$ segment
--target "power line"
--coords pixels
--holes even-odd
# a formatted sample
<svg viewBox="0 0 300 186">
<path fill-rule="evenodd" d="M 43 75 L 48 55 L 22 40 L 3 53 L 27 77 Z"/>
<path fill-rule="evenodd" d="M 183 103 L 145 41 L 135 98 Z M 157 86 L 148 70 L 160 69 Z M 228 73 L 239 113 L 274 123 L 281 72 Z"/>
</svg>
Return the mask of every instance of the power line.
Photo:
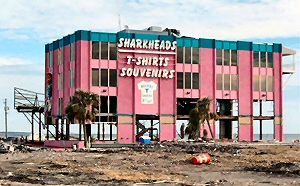
<svg viewBox="0 0 300 186">
<path fill-rule="evenodd" d="M 4 100 L 4 104 L 5 118 L 5 124 L 6 138 L 8 138 L 8 132 L 7 119 L 7 115 L 9 108 L 7 105 L 7 99 Z"/>
<path fill-rule="evenodd" d="M 120 13 L 119 0 L 117 0 L 117 7 L 118 21 L 118 26 L 120 32 L 121 30 L 121 22 Z"/>
</svg>

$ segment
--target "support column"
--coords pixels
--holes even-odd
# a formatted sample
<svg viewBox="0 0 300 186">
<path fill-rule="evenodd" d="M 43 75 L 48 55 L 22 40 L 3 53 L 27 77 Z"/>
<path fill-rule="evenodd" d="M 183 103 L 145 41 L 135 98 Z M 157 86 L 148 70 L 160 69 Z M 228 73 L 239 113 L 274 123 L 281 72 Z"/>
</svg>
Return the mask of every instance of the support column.
<svg viewBox="0 0 300 186">
<path fill-rule="evenodd" d="M 128 144 L 137 142 L 136 141 L 135 136 L 135 116 L 131 115 L 130 115 L 118 116 L 118 123 L 117 127 L 118 127 L 117 137 L 117 141 L 120 143 L 124 143 Z"/>
<path fill-rule="evenodd" d="M 239 79 L 238 98 L 238 103 L 239 115 L 238 119 L 239 123 L 238 132 L 238 137 L 239 141 L 253 141 L 254 136 L 253 131 L 253 74 L 253 59 L 252 42 L 239 41 L 237 42 L 238 56 L 238 63 L 239 61 L 238 70 Z"/>
<path fill-rule="evenodd" d="M 70 122 L 67 118 L 66 121 L 66 140 L 70 140 Z"/>
<path fill-rule="evenodd" d="M 41 138 L 42 129 L 42 125 L 41 121 L 42 123 L 41 118 L 41 114 L 39 111 L 39 141 L 43 140 L 41 139 L 42 137 Z"/>
<path fill-rule="evenodd" d="M 100 131 L 101 133 L 100 128 L 101 126 L 99 122 L 97 125 L 97 139 L 100 140 Z"/>
<path fill-rule="evenodd" d="M 79 141 L 81 141 L 82 133 L 82 124 L 79 124 Z"/>
<path fill-rule="evenodd" d="M 104 142 L 105 138 L 105 123 L 103 121 L 102 126 L 102 139 Z"/>
<path fill-rule="evenodd" d="M 274 123 L 274 139 L 275 139 L 281 142 L 281 140 L 282 142 L 284 138 L 283 133 L 283 117 L 275 116 Z"/>
<path fill-rule="evenodd" d="M 274 52 L 273 55 L 273 60 L 274 68 L 273 66 L 274 78 L 274 138 L 277 140 L 282 141 L 284 140 L 283 129 L 283 99 L 282 80 L 282 45 L 280 44 L 274 44 L 273 47 Z"/>
<path fill-rule="evenodd" d="M 262 121 L 263 120 L 259 119 L 260 127 L 260 140 L 264 139 L 263 138 L 263 128 Z M 259 116 L 262 116 L 262 100 L 259 100 L 260 107 Z"/>
<path fill-rule="evenodd" d="M 61 135 L 60 139 L 63 140 L 64 138 L 64 120 L 65 120 L 62 116 L 61 121 Z"/>
<path fill-rule="evenodd" d="M 150 131 L 151 141 L 153 141 L 153 119 L 151 119 L 151 130 Z"/>
<path fill-rule="evenodd" d="M 238 120 L 239 122 L 239 132 L 238 137 L 239 141 L 253 141 L 254 136 L 253 131 L 253 118 L 249 116 L 239 116 Z"/>
<path fill-rule="evenodd" d="M 55 140 L 58 140 L 59 136 L 59 119 L 57 119 L 59 118 L 55 119 L 55 124 L 56 128 L 55 132 L 56 130 L 55 135 Z"/>
<path fill-rule="evenodd" d="M 86 131 L 87 139 L 91 138 L 91 132 L 92 134 L 91 129 L 91 124 L 85 124 L 86 126 Z"/>
<path fill-rule="evenodd" d="M 176 139 L 176 116 L 174 115 L 161 115 L 159 120 L 160 124 L 160 131 L 159 140 L 161 141 L 168 140 L 172 140 Z"/>
<path fill-rule="evenodd" d="M 46 139 L 49 140 L 49 126 L 52 120 L 51 117 L 47 116 L 46 123 L 47 131 L 47 135 Z"/>
<path fill-rule="evenodd" d="M 32 139 L 31 139 L 33 143 L 34 139 L 34 114 L 36 113 L 32 112 Z"/>
</svg>

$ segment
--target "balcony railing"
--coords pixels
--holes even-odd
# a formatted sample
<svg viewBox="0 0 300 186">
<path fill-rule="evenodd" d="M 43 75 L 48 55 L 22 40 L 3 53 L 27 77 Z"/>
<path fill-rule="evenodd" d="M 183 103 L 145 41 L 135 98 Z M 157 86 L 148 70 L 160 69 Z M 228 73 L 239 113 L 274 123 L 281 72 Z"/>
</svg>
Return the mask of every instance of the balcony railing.
<svg viewBox="0 0 300 186">
<path fill-rule="evenodd" d="M 296 72 L 296 67 L 295 63 L 290 63 L 292 64 L 283 64 L 282 69 L 283 74 L 292 74 Z"/>
</svg>

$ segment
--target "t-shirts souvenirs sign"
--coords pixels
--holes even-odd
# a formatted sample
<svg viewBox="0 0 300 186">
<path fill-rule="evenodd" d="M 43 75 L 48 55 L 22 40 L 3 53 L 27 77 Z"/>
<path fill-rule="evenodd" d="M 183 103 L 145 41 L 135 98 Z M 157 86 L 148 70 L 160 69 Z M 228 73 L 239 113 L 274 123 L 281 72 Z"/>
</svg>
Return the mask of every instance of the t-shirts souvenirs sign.
<svg viewBox="0 0 300 186">
<path fill-rule="evenodd" d="M 168 79 L 169 78 L 174 78 L 175 70 L 169 70 L 164 67 L 169 66 L 169 61 L 170 61 L 169 57 L 157 57 L 158 55 L 162 56 L 163 55 L 171 55 L 169 54 L 176 55 L 176 46 L 177 42 L 175 41 L 172 42 L 167 40 L 144 40 L 140 39 L 120 38 L 118 44 L 118 52 L 126 52 L 137 53 L 134 56 L 130 55 L 126 55 L 126 61 L 127 65 L 135 64 L 135 68 L 128 67 L 124 67 L 121 69 L 120 76 L 125 76 L 129 77 L 133 76 L 135 77 L 164 78 Z M 138 54 L 143 54 L 142 56 L 138 56 Z"/>
</svg>

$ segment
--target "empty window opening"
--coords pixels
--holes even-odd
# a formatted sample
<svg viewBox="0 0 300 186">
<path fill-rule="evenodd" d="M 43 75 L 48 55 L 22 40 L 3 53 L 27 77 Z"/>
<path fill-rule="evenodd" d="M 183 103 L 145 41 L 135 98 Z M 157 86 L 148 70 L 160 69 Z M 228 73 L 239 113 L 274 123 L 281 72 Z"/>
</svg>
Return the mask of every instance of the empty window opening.
<svg viewBox="0 0 300 186">
<path fill-rule="evenodd" d="M 159 128 L 160 128 L 159 117 L 151 115 L 137 115 L 136 118 L 136 140 L 138 141 L 141 136 L 146 136 L 150 137 L 151 141 L 159 141 L 159 137 L 160 133 Z"/>
<path fill-rule="evenodd" d="M 195 108 L 196 104 L 198 99 L 194 98 L 177 98 L 177 115 L 189 115 L 190 110 L 194 108 Z"/>
</svg>

